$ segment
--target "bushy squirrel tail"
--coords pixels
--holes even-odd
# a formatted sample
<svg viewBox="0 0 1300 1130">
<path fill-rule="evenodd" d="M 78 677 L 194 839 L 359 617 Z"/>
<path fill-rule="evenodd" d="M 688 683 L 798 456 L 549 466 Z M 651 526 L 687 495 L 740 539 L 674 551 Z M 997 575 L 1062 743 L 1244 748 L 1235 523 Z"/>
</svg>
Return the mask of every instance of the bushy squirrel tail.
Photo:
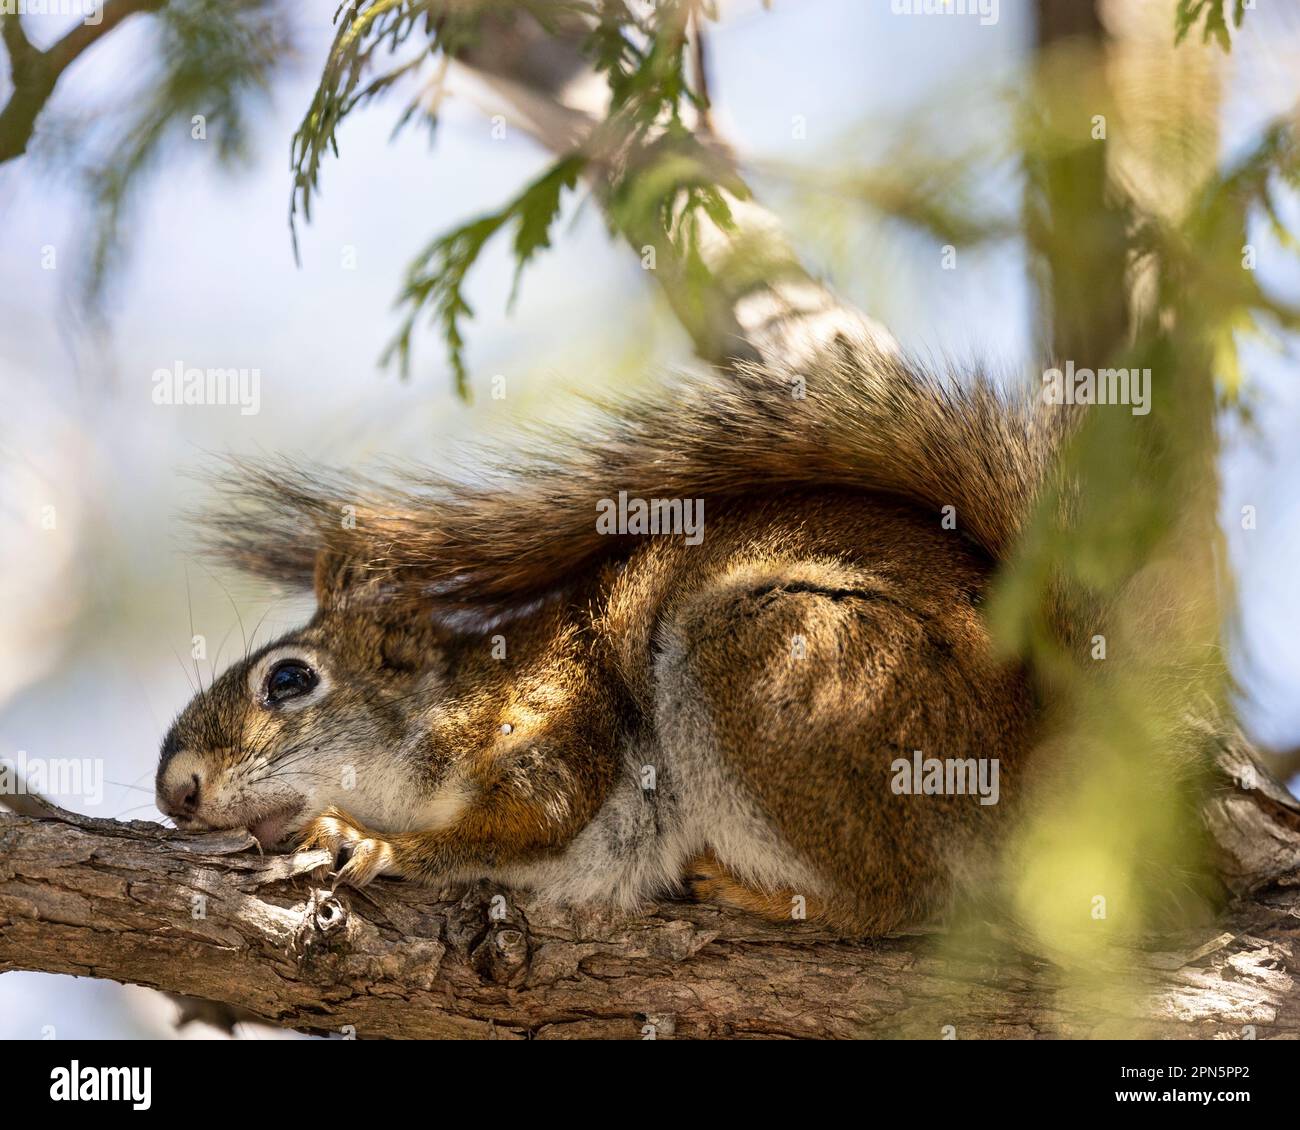
<svg viewBox="0 0 1300 1130">
<path fill-rule="evenodd" d="M 340 553 L 366 574 L 383 599 L 438 608 L 504 611 L 561 589 L 607 558 L 627 550 L 629 541 L 597 531 L 598 503 L 626 491 L 630 499 L 704 498 L 707 514 L 718 514 L 728 499 L 795 489 L 862 489 L 893 496 L 954 526 L 996 562 L 1004 561 L 1055 464 L 1065 425 L 1062 414 L 998 389 L 988 378 L 940 377 L 894 356 L 843 347 L 801 372 L 759 364 L 666 387 L 652 397 L 602 405 L 594 420 L 571 433 L 529 432 L 494 461 L 501 470 L 485 485 L 481 476 L 472 484 L 423 470 L 380 481 L 283 461 L 232 464 L 224 478 L 225 496 L 204 520 L 209 548 L 245 571 L 292 585 L 310 585 L 319 552 Z"/>
</svg>

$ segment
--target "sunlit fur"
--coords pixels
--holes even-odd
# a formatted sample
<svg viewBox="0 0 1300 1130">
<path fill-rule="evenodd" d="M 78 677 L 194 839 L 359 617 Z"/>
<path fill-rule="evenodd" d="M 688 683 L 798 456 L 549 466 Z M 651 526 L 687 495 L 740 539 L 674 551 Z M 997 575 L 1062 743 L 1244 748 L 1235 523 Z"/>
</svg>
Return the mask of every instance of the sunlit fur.
<svg viewBox="0 0 1300 1130">
<path fill-rule="evenodd" d="M 309 657 L 328 686 L 294 710 L 259 702 L 254 670 L 266 651 L 238 663 L 185 709 L 164 746 L 160 798 L 195 771 L 202 777 L 196 826 L 252 826 L 276 809 L 301 804 L 280 837 L 348 853 L 341 878 L 361 884 L 380 872 L 430 882 L 486 877 L 534 887 L 558 901 L 635 905 L 691 882 L 698 893 L 783 918 L 798 895 L 810 914 L 863 933 L 888 930 L 941 907 L 959 876 L 978 872 L 1010 814 L 1038 715 L 1028 672 L 995 658 L 979 608 L 992 572 L 1007 553 L 1053 466 L 1064 418 L 1004 396 L 983 380 L 956 384 L 846 346 L 805 374 L 760 368 L 686 382 L 640 402 L 615 405 L 580 435 L 522 438 L 493 485 L 470 487 L 420 471 L 395 486 L 282 463 L 235 466 L 208 526 L 210 543 L 227 562 L 280 583 L 315 586 L 319 608 L 311 623 L 271 646 Z M 890 762 L 917 749 L 939 757 L 999 757 L 1005 800 L 987 808 L 966 797 L 904 797 L 890 791 Z M 705 499 L 705 541 L 690 547 L 681 536 L 605 537 L 596 531 L 597 502 L 624 490 L 635 497 Z"/>
</svg>

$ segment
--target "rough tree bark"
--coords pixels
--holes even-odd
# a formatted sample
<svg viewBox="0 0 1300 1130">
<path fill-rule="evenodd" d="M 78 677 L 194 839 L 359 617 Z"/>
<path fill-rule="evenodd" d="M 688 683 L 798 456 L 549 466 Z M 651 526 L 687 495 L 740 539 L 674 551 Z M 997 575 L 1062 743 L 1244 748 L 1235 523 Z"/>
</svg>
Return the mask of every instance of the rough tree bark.
<svg viewBox="0 0 1300 1130">
<path fill-rule="evenodd" d="M 183 835 L 146 822 L 119 823 L 60 812 L 45 819 L 0 814 L 0 970 L 25 969 L 110 978 L 226 1003 L 242 1016 L 304 1030 L 369 1037 L 567 1038 L 832 1037 L 939 1037 L 949 1024 L 960 1038 L 1134 1036 L 1179 1038 L 1300 1038 L 1300 988 L 1295 947 L 1300 934 L 1300 805 L 1256 767 L 1255 788 L 1243 788 L 1255 763 L 1241 739 L 1218 748 L 1220 776 L 1205 813 L 1234 902 L 1218 924 L 1127 953 L 1121 992 L 1080 996 L 1067 969 L 1001 930 L 952 950 L 931 930 L 873 941 L 842 940 L 803 922 L 772 926 L 738 913 L 673 901 L 637 915 L 549 907 L 485 884 L 443 893 L 382 881 L 364 891 L 331 890 L 310 876 L 326 855 L 262 856 L 242 834 Z"/>
<path fill-rule="evenodd" d="M 1214 927 L 1162 940 L 1125 955 L 1122 993 L 1081 996 L 1063 964 L 1002 927 L 955 950 L 935 930 L 870 941 L 842 940 L 804 922 L 775 926 L 717 908 L 670 902 L 634 915 L 550 907 L 486 885 L 442 893 L 384 881 L 364 891 L 332 891 L 311 876 L 324 857 L 261 856 L 245 834 L 183 835 L 146 822 L 118 823 L 29 807 L 28 815 L 0 815 L 0 970 L 23 969 L 117 979 L 228 1005 L 235 1014 L 299 1029 L 376 1037 L 580 1038 L 709 1037 L 937 1037 L 949 1025 L 959 1038 L 1098 1036 L 1300 1038 L 1300 974 L 1295 953 L 1300 926 L 1300 805 L 1259 766 L 1245 739 L 1205 737 L 1215 745 L 1216 783 L 1203 812 L 1232 901 Z M 721 269 L 716 321 L 690 328 L 700 355 L 714 363 L 778 349 L 787 359 L 823 346 L 837 334 L 865 334 L 892 348 L 888 332 L 841 302 L 783 250 L 789 266 L 771 286 L 730 288 Z M 572 49 L 515 25 L 463 60 L 507 100 L 541 142 L 562 153 L 586 136 L 599 114 Z M 737 230 L 709 233 L 711 266 L 723 265 L 732 243 L 755 238 L 785 249 L 770 214 L 747 203 L 737 208 Z"/>
</svg>

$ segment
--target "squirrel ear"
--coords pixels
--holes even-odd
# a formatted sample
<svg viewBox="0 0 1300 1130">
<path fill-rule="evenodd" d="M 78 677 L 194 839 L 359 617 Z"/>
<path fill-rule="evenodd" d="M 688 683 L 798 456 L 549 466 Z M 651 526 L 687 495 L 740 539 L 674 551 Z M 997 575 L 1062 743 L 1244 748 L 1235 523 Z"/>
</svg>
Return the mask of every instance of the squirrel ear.
<svg viewBox="0 0 1300 1130">
<path fill-rule="evenodd" d="M 355 570 L 344 555 L 333 550 L 325 549 L 317 553 L 314 570 L 314 590 L 318 606 L 323 609 L 332 610 L 342 606 L 348 593 L 356 578 Z"/>
</svg>

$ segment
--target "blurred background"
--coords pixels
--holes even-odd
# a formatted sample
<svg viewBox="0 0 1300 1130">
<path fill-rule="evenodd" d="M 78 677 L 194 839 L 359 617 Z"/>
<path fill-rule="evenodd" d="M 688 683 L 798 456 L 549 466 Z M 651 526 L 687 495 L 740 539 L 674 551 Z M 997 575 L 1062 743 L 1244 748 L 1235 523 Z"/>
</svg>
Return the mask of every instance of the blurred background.
<svg viewBox="0 0 1300 1130">
<path fill-rule="evenodd" d="M 490 244 L 468 278 L 467 401 L 458 395 L 437 332 L 417 330 L 409 378 L 376 363 L 401 320 L 394 307 L 409 260 L 431 238 L 508 199 L 552 161 L 522 130 L 493 128 L 490 92 L 453 66 L 439 100 L 437 129 L 392 133 L 403 102 L 381 102 L 343 120 L 295 260 L 286 219 L 292 185 L 288 150 L 331 50 L 334 2 L 284 4 L 267 39 L 264 79 L 244 106 L 239 152 L 192 134 L 190 107 L 171 123 L 129 194 L 104 208 L 115 121 L 146 100 L 156 33 L 147 14 L 121 24 L 63 75 L 27 154 L 0 166 L 0 690 L 0 758 L 103 758 L 107 783 L 97 806 L 84 795 L 54 795 L 61 805 L 107 817 L 158 819 L 151 785 L 159 741 L 174 714 L 227 657 L 302 620 L 303 600 L 211 571 L 188 546 L 182 514 L 202 502 L 212 453 L 284 452 L 346 465 L 381 455 L 437 461 L 462 438 L 505 436 L 514 416 L 562 415 L 575 388 L 628 387 L 693 361 L 691 343 L 633 255 L 580 192 L 566 196 L 551 248 L 528 265 L 513 311 L 505 308 L 515 265 L 506 242 Z M 1042 17 L 1054 5 L 1002 0 L 993 22 L 957 13 L 912 16 L 891 0 L 729 0 L 706 27 L 712 120 L 760 200 L 779 215 L 803 263 L 924 359 L 987 366 L 1010 379 L 1041 371 L 1040 289 L 1020 222 L 1030 172 L 1009 153 L 1019 136 L 1014 98 L 1051 37 Z M 1217 376 L 1236 400 L 1221 415 L 1222 520 L 1241 605 L 1227 632 L 1242 724 L 1261 748 L 1283 754 L 1300 747 L 1300 594 L 1294 582 L 1300 554 L 1300 396 L 1292 328 L 1275 324 L 1267 334 L 1240 334 Z M 1230 53 L 1196 29 L 1174 50 L 1174 2 L 1101 5 L 1114 48 L 1108 66 L 1135 196 L 1175 213 L 1198 175 L 1230 166 L 1300 97 L 1300 7 L 1263 2 L 1235 29 Z M 0 1037 L 171 1036 L 176 1006 L 148 990 L 43 974 L 0 975 Z M 259 370 L 261 409 L 154 404 L 154 371 L 176 365 Z M 1248 227 L 1260 287 L 1300 304 L 1300 271 L 1283 238 L 1298 203 L 1284 182 Z M 1090 64 L 1067 55 L 1038 77 L 1041 97 L 1077 98 Z M 58 40 L 77 17 L 28 15 L 23 28 L 38 48 Z M 506 376 L 510 396 L 491 398 L 493 377 Z M 1255 528 L 1242 529 L 1242 506 L 1255 507 Z M 246 1038 L 272 1038 L 271 1029 L 239 1027 Z M 199 1023 L 179 1035 L 213 1036 Z"/>
</svg>

